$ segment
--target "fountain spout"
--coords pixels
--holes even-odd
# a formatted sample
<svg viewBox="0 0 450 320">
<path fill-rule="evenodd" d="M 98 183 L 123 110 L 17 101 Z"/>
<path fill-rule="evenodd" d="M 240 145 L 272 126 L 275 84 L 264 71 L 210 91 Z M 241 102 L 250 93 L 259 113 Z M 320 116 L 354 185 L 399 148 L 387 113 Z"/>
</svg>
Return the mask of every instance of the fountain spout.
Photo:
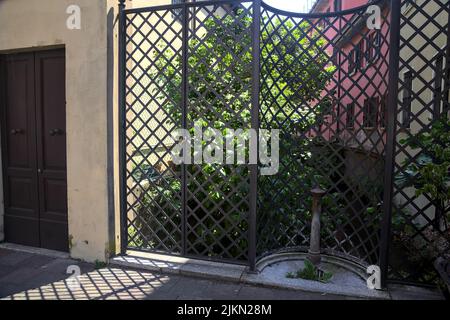
<svg viewBox="0 0 450 320">
<path fill-rule="evenodd" d="M 312 189 L 311 193 L 313 197 L 312 206 L 312 218 L 311 227 L 310 244 L 310 248 L 308 252 L 308 258 L 315 266 L 319 265 L 321 261 L 320 248 L 320 228 L 321 230 L 320 217 L 322 212 L 322 208 L 321 201 L 326 192 L 326 191 L 318 187 Z"/>
</svg>

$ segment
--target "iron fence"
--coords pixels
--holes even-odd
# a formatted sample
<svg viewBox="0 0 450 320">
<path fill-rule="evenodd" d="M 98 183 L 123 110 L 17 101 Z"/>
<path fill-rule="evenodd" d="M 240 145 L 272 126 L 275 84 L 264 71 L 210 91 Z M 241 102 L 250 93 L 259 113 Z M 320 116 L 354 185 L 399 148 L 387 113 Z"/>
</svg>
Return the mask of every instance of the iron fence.
<svg viewBox="0 0 450 320">
<path fill-rule="evenodd" d="M 422 155 L 430 155 L 430 145 L 407 146 L 405 141 L 421 133 L 432 132 L 448 112 L 449 73 L 448 24 L 449 1 L 374 1 L 381 14 L 371 28 L 367 23 L 371 17 L 368 5 L 340 12 L 291 13 L 276 9 L 258 0 L 219 0 L 127 9 L 120 0 L 120 75 L 122 198 L 122 250 L 133 249 L 247 264 L 254 270 L 257 260 L 271 253 L 287 250 L 305 250 L 309 244 L 312 196 L 309 191 L 318 185 L 328 192 L 323 200 L 322 229 L 322 247 L 325 253 L 342 256 L 364 265 L 379 264 L 391 279 L 430 282 L 436 278 L 423 272 L 433 264 L 425 263 L 414 270 L 404 270 L 410 255 L 397 262 L 399 244 L 408 239 L 407 246 L 411 247 L 419 236 L 424 239 L 423 245 L 435 244 L 449 233 L 446 217 L 449 208 L 438 204 L 429 194 L 416 195 L 417 185 L 406 185 L 403 179 Z M 171 135 L 175 129 L 183 128 L 195 135 L 194 128 L 200 123 L 224 133 L 237 129 L 280 130 L 279 169 L 276 175 L 261 175 L 259 165 L 211 163 L 175 164 L 172 153 L 178 141 Z M 448 252 L 448 241 L 427 257 L 429 261 Z M 434 115 L 433 120 L 426 120 L 426 112 Z M 418 178 L 410 175 L 405 179 L 410 182 Z M 201 152 L 210 142 L 192 152 Z M 247 155 L 250 146 L 241 145 Z"/>
<path fill-rule="evenodd" d="M 261 128 L 281 129 L 280 150 L 280 169 L 278 175 L 261 177 L 258 182 L 259 195 L 258 222 L 260 239 L 258 243 L 260 254 L 291 247 L 308 247 L 310 230 L 312 197 L 309 191 L 317 185 L 327 191 L 322 218 L 322 246 L 326 252 L 353 257 L 370 264 L 378 263 L 379 258 L 380 228 L 386 134 L 379 117 L 379 103 L 387 94 L 388 86 L 389 20 L 386 10 L 382 10 L 378 29 L 370 30 L 365 27 L 367 6 L 340 13 L 322 13 L 313 15 L 291 14 L 263 5 L 261 53 L 261 101 L 260 106 Z M 370 99 L 378 99 L 374 105 L 369 105 Z M 370 45 L 373 45 L 373 55 L 369 56 Z"/>
<path fill-rule="evenodd" d="M 448 168 L 437 175 L 432 173 L 427 176 L 426 167 L 434 164 L 446 164 L 439 151 L 449 147 L 448 133 L 449 129 L 449 57 L 450 52 L 449 37 L 450 1 L 431 0 L 430 1 L 404 1 L 401 5 L 399 43 L 398 72 L 399 76 L 398 87 L 399 93 L 396 97 L 394 120 L 393 157 L 392 209 L 391 230 L 389 241 L 389 278 L 396 281 L 409 282 L 433 283 L 438 278 L 432 264 L 436 258 L 448 256 L 450 251 L 450 229 L 448 223 L 450 210 L 448 202 L 438 200 L 437 194 L 449 191 L 444 185 L 449 175 Z M 426 187 L 426 182 L 430 182 L 437 191 L 417 193 Z M 444 181 L 435 181 L 439 175 Z"/>
</svg>

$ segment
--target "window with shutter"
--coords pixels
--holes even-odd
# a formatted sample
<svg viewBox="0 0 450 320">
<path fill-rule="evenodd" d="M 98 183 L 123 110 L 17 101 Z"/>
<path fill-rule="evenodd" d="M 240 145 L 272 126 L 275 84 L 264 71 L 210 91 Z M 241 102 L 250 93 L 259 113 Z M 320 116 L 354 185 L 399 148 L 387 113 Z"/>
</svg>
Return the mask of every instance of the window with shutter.
<svg viewBox="0 0 450 320">
<path fill-rule="evenodd" d="M 442 103 L 445 98 L 443 95 L 444 65 L 444 54 L 437 55 L 435 66 L 435 70 L 433 94 L 433 119 L 438 119 L 442 111 L 441 112 Z"/>
<path fill-rule="evenodd" d="M 385 94 L 382 98 L 380 106 L 380 127 L 385 128 L 386 128 L 387 124 L 387 114 L 388 96 L 386 95 Z"/>
<path fill-rule="evenodd" d="M 355 116 L 355 103 L 349 103 L 351 104 L 347 104 L 346 115 L 346 127 L 347 129 L 351 129 L 354 128 Z"/>
<path fill-rule="evenodd" d="M 334 0 L 334 11 L 337 12 L 342 10 L 342 0 Z"/>
<path fill-rule="evenodd" d="M 348 69 L 348 74 L 351 75 L 355 73 L 356 72 L 357 62 L 357 53 L 355 49 L 354 49 L 349 52 L 348 61 L 349 66 Z"/>
<path fill-rule="evenodd" d="M 361 70 L 363 70 L 365 66 L 365 61 L 364 57 L 365 53 L 365 42 L 363 38 L 358 44 L 357 53 L 358 51 L 357 67 Z"/>
<path fill-rule="evenodd" d="M 409 71 L 404 74 L 403 102 L 402 100 L 402 126 L 405 128 L 410 128 L 411 117 L 412 99 L 413 80 L 411 71 Z"/>
<path fill-rule="evenodd" d="M 365 100 L 364 104 L 363 117 L 363 124 L 365 128 L 375 128 L 377 125 L 377 114 L 378 98 L 374 97 Z"/>
</svg>

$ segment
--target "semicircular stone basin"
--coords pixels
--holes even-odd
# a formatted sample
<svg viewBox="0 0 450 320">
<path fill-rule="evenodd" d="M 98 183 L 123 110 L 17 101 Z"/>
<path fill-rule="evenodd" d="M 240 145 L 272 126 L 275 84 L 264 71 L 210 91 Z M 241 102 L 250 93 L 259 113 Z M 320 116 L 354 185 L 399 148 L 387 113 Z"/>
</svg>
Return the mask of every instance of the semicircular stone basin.
<svg viewBox="0 0 450 320">
<path fill-rule="evenodd" d="M 314 281 L 287 277 L 287 273 L 294 273 L 304 268 L 304 262 L 307 257 L 307 253 L 291 252 L 286 253 L 278 253 L 265 257 L 258 261 L 256 266 L 258 271 L 258 278 L 267 284 L 288 286 L 297 289 L 301 289 L 332 294 L 354 295 L 364 297 L 380 297 L 381 291 L 371 290 L 367 287 L 367 280 L 366 267 L 356 263 L 339 257 L 327 255 L 321 255 L 321 262 L 319 266 L 320 270 L 333 273 L 331 279 L 327 282 Z"/>
</svg>

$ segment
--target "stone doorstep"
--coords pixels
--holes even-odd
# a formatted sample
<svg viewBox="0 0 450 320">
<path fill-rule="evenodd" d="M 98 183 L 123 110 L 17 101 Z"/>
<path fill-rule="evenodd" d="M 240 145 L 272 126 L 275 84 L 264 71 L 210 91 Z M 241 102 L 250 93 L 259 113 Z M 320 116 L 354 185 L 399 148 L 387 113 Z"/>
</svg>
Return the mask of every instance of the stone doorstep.
<svg viewBox="0 0 450 320">
<path fill-rule="evenodd" d="M 129 251 L 126 256 L 118 256 L 111 259 L 109 264 L 124 267 L 136 268 L 166 274 L 174 274 L 223 281 L 246 284 L 270 288 L 284 289 L 316 293 L 339 295 L 352 298 L 379 299 L 392 299 L 388 291 L 383 291 L 361 290 L 361 288 L 349 287 L 347 288 L 334 285 L 327 285 L 311 281 L 299 280 L 294 281 L 288 284 L 271 281 L 264 279 L 257 274 L 248 272 L 248 268 L 245 266 L 222 263 L 157 254 Z"/>
<path fill-rule="evenodd" d="M 193 276 L 215 280 L 219 280 L 235 282 L 241 282 L 241 278 L 246 271 L 247 267 L 242 265 L 237 265 L 185 258 L 166 255 L 129 251 L 126 256 L 118 256 L 111 259 L 109 264 L 120 266 L 143 269 L 156 272 L 168 274 L 175 274 L 189 276 Z"/>
<path fill-rule="evenodd" d="M 46 256 L 54 258 L 69 259 L 70 257 L 69 253 L 65 252 L 58 251 L 41 248 L 38 248 L 26 246 L 3 242 L 5 243 L 0 243 L 0 248 L 4 249 L 9 250 L 28 253 L 33 254 Z"/>
</svg>

